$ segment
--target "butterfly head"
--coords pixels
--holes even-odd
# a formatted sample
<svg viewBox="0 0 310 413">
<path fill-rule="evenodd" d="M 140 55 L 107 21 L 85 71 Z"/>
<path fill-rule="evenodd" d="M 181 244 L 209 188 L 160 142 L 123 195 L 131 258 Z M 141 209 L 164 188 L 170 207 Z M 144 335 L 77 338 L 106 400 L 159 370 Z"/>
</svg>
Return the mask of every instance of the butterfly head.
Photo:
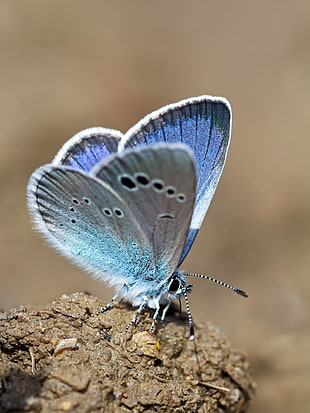
<svg viewBox="0 0 310 413">
<path fill-rule="evenodd" d="M 167 295 L 171 300 L 178 298 L 179 298 L 184 295 L 184 292 L 190 292 L 191 290 L 192 285 L 187 285 L 187 283 L 182 272 L 180 271 L 175 271 L 169 280 Z"/>
</svg>

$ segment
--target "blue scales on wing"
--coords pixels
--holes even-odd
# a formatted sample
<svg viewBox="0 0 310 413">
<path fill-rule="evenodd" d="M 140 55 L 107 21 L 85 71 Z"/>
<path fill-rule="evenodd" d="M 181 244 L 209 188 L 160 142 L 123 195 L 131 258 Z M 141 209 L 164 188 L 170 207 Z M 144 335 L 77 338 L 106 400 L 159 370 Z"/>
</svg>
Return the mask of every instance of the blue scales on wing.
<svg viewBox="0 0 310 413">
<path fill-rule="evenodd" d="M 99 127 L 94 127 L 81 131 L 68 140 L 58 152 L 53 161 L 53 165 L 62 165 L 71 167 L 88 172 L 92 169 L 94 165 L 98 163 L 108 155 L 117 152 L 118 145 L 123 135 L 121 132 L 115 130 Z"/>
<path fill-rule="evenodd" d="M 184 260 L 195 238 L 210 204 L 222 172 L 224 165 L 229 144 L 231 128 L 231 110 L 228 101 L 223 98 L 216 98 L 209 96 L 202 96 L 197 98 L 187 99 L 178 103 L 166 106 L 148 115 L 125 134 L 120 143 L 120 149 L 154 144 L 160 142 L 172 143 L 180 142 L 189 146 L 193 152 L 196 166 L 197 178 L 196 200 L 188 237 L 179 263 Z"/>
</svg>

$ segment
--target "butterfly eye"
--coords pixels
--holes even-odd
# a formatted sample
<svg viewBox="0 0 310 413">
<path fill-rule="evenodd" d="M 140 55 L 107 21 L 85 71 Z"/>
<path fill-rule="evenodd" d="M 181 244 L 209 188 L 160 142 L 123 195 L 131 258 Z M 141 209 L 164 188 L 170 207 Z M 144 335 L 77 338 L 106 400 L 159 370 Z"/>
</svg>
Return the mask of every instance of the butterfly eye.
<svg viewBox="0 0 310 413">
<path fill-rule="evenodd" d="M 177 291 L 178 290 L 180 286 L 180 282 L 178 278 L 173 278 L 170 284 L 169 288 L 169 292 L 173 292 L 172 293 Z"/>
<path fill-rule="evenodd" d="M 128 190 L 135 190 L 137 188 L 136 184 L 134 180 L 131 176 L 127 175 L 121 175 L 123 176 L 119 176 L 119 181 L 123 187 L 124 187 Z"/>
</svg>

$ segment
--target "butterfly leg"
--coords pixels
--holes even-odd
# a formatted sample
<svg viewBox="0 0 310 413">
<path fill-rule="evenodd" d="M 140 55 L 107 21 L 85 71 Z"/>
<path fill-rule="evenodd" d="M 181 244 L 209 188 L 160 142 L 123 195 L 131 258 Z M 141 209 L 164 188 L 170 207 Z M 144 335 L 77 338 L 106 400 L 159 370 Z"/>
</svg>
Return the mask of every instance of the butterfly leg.
<svg viewBox="0 0 310 413">
<path fill-rule="evenodd" d="M 188 285 L 182 289 L 182 291 L 184 298 L 187 312 L 190 334 L 189 340 L 194 340 L 194 325 L 192 315 L 190 309 L 187 293 L 191 291 L 192 290 L 190 290 L 193 285 Z"/>
<path fill-rule="evenodd" d="M 167 312 L 171 304 L 171 301 L 169 301 L 165 306 L 162 312 L 161 320 L 162 322 L 165 318 Z"/>
<path fill-rule="evenodd" d="M 122 288 L 116 292 L 116 293 L 108 303 L 98 311 L 97 311 L 96 315 L 98 315 L 108 310 L 111 306 L 114 301 L 121 295 L 122 295 L 127 288 L 129 286 L 126 284 L 124 284 Z"/>
<path fill-rule="evenodd" d="M 135 316 L 126 327 L 126 331 L 129 331 L 130 327 L 134 324 L 136 324 L 136 322 L 139 316 L 146 306 L 148 301 L 148 299 L 145 295 L 143 298 L 143 301 L 139 307 L 135 315 Z"/>
<path fill-rule="evenodd" d="M 160 306 L 158 300 L 156 303 L 156 309 L 153 316 L 151 328 L 150 326 L 150 332 L 153 332 L 155 328 L 155 324 L 158 316 L 158 314 L 160 310 Z"/>
</svg>

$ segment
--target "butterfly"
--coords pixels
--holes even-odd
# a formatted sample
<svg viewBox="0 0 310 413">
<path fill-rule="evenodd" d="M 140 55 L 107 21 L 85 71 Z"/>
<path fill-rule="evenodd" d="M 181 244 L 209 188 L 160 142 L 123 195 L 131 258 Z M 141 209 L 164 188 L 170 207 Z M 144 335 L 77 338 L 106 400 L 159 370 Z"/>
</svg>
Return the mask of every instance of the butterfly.
<svg viewBox="0 0 310 413">
<path fill-rule="evenodd" d="M 148 115 L 124 134 L 116 130 L 97 127 L 86 129 L 75 135 L 64 144 L 51 163 L 38 168 L 31 176 L 27 190 L 28 206 L 37 229 L 56 250 L 79 266 L 114 288 L 116 293 L 109 303 L 97 313 L 106 311 L 117 298 L 126 299 L 139 309 L 127 328 L 134 324 L 146 306 L 155 310 L 151 330 L 155 328 L 155 324 L 163 304 L 162 321 L 173 299 L 184 297 L 189 321 L 190 339 L 194 339 L 194 328 L 188 298 L 192 285 L 187 283 L 187 276 L 201 277 L 217 283 L 243 296 L 248 296 L 245 292 L 208 276 L 184 273 L 179 268 L 190 249 L 205 216 L 219 181 L 225 162 L 231 134 L 231 108 L 227 99 L 204 95 L 165 106 Z"/>
</svg>

